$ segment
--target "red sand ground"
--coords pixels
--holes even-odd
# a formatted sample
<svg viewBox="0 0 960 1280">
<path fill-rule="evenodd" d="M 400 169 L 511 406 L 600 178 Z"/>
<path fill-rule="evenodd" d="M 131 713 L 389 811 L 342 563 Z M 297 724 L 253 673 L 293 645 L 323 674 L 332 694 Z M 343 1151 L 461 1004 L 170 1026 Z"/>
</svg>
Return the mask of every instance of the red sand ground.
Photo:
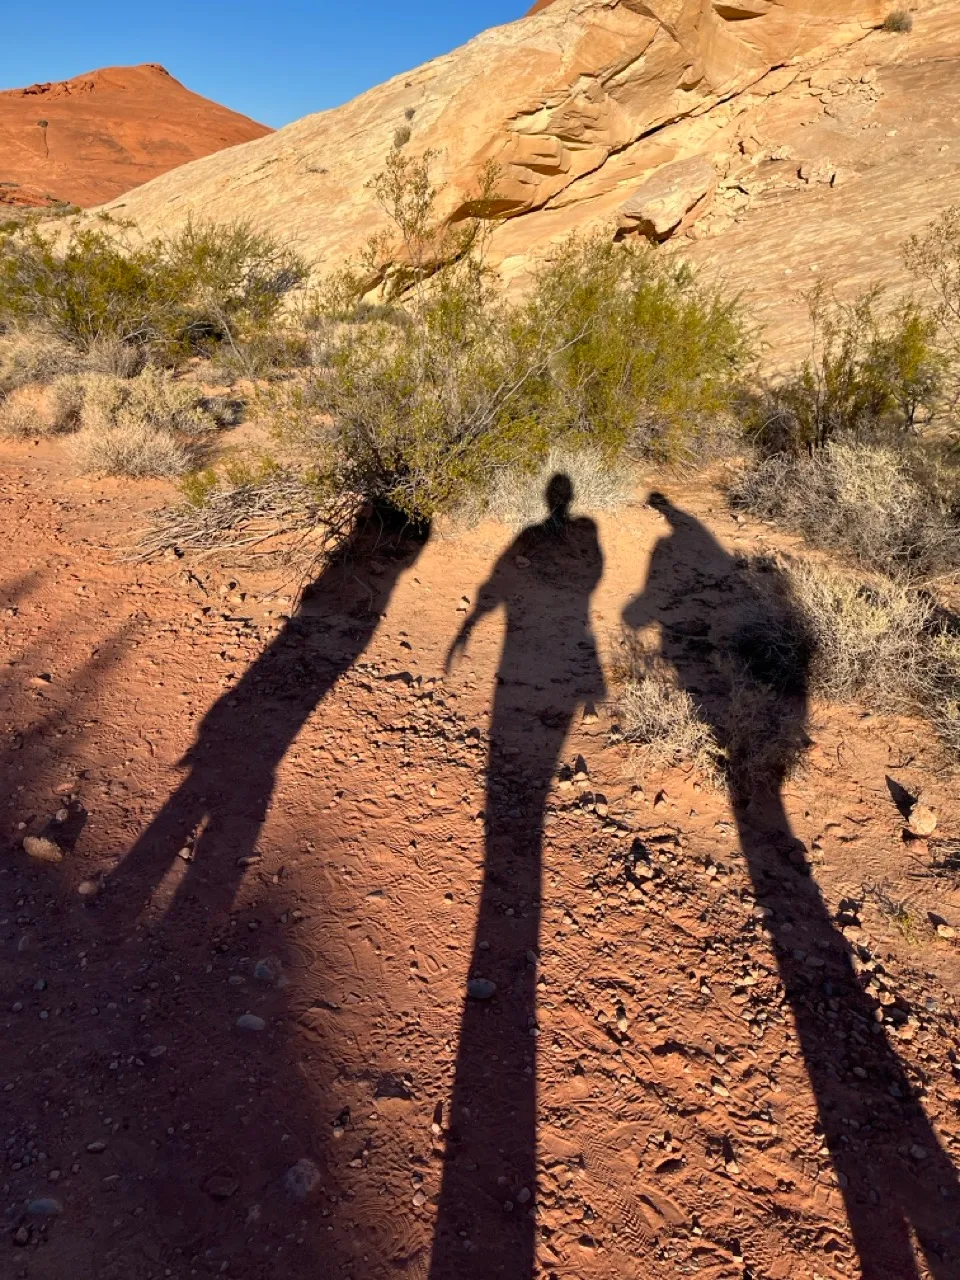
<svg viewBox="0 0 960 1280">
<path fill-rule="evenodd" d="M 560 553 L 492 526 L 418 546 L 364 548 L 318 581 L 294 617 L 266 572 L 172 559 L 144 567 L 116 561 L 143 511 L 166 490 L 70 478 L 58 445 L 3 445 L 0 454 L 0 1004 L 1 1275 L 16 1280 L 242 1277 L 620 1280 L 958 1276 L 957 941 L 930 929 L 927 912 L 960 925 L 960 892 L 948 842 L 957 825 L 955 779 L 916 724 L 813 706 L 805 771 L 785 788 L 785 815 L 740 810 L 683 769 L 643 777 L 607 736 L 614 711 L 602 705 L 594 638 L 609 682 L 624 608 L 662 623 L 665 650 L 689 673 L 705 660 L 736 597 L 736 557 L 770 542 L 770 530 L 734 523 L 710 488 L 674 485 L 679 532 L 641 502 L 598 526 L 581 525 Z M 939 807 L 939 841 L 906 843 L 886 776 Z M 454 671 L 444 676 L 446 651 L 478 600 L 486 612 Z M 59 863 L 32 860 L 22 839 L 47 830 L 64 852 Z M 493 999 L 462 1003 L 472 977 L 496 981 Z M 559 777 L 552 757 L 574 768 L 581 754 L 589 780 Z M 263 1030 L 236 1025 L 249 1012 Z"/>
<path fill-rule="evenodd" d="M 86 207 L 99 205 L 173 168 L 213 152 L 266 135 L 272 130 L 188 90 L 159 65 L 145 64 L 140 66 L 104 68 L 65 81 L 0 91 L 0 202 L 43 204 L 49 197 Z"/>
</svg>

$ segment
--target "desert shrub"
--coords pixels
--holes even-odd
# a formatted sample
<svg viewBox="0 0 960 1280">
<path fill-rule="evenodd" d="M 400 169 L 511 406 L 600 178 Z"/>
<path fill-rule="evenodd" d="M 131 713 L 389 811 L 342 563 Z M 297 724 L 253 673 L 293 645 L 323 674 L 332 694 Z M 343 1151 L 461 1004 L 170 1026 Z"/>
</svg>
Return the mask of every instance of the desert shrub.
<svg viewBox="0 0 960 1280">
<path fill-rule="evenodd" d="M 226 398 L 206 397 L 199 387 L 177 379 L 170 371 L 148 366 L 136 378 L 124 379 L 104 374 L 85 374 L 63 382 L 64 420 L 80 430 L 73 442 L 73 456 L 80 470 L 133 477 L 182 475 L 195 465 L 203 447 L 204 439 L 221 425 L 233 421 L 237 403 Z"/>
<path fill-rule="evenodd" d="M 154 428 L 143 420 L 129 417 L 105 429 L 85 428 L 72 438 L 71 447 L 76 466 L 80 471 L 133 478 L 174 477 L 188 472 L 192 464 L 191 454 L 171 433 Z"/>
<path fill-rule="evenodd" d="M 934 628 L 934 604 L 929 597 L 902 582 L 879 576 L 866 581 L 831 566 L 808 560 L 798 560 L 781 567 L 778 572 L 754 575 L 755 606 L 731 641 L 731 651 L 760 683 L 785 693 L 816 695 L 835 702 L 851 702 L 868 694 L 872 706 L 899 709 L 916 708 L 929 681 L 931 635 Z"/>
<path fill-rule="evenodd" d="M 933 638 L 929 646 L 925 696 L 922 700 L 923 710 L 934 726 L 951 755 L 960 759 L 960 640 L 955 631 L 943 627 Z"/>
<path fill-rule="evenodd" d="M 107 430 L 116 424 L 116 420 L 128 397 L 128 392 L 124 381 L 108 374 L 91 374 L 82 379 L 83 399 L 81 409 L 81 425 L 85 431 Z"/>
<path fill-rule="evenodd" d="M 136 376 L 143 368 L 146 362 L 147 353 L 144 347 L 123 341 L 117 337 L 107 336 L 93 341 L 83 354 L 82 367 L 85 372 L 99 373 L 121 378 L 130 378 Z"/>
<path fill-rule="evenodd" d="M 618 244 L 599 236 L 584 240 L 570 239 L 536 278 L 532 295 L 518 317 L 531 335 L 549 332 L 554 340 L 545 387 L 536 386 L 538 410 L 549 424 L 551 436 L 571 436 L 613 455 L 624 449 L 662 461 L 694 457 L 715 438 L 731 409 L 736 381 L 751 352 L 750 334 L 738 301 L 719 290 L 701 285 L 691 271 L 646 245 Z"/>
<path fill-rule="evenodd" d="M 557 447 L 550 449 L 542 463 L 534 470 L 514 468 L 501 474 L 481 501 L 465 514 L 469 519 L 487 515 L 515 529 L 542 520 L 545 514 L 543 493 L 550 477 L 557 473 L 567 474 L 573 484 L 574 500 L 570 510 L 573 515 L 616 509 L 626 504 L 631 497 L 632 479 L 630 469 L 623 465 L 612 466 L 598 450 L 586 446 L 580 449 Z"/>
<path fill-rule="evenodd" d="M 42 434 L 42 420 L 36 404 L 19 394 L 14 393 L 0 401 L 0 436 L 10 439 L 25 439 Z"/>
<path fill-rule="evenodd" d="M 901 439 L 930 418 L 940 401 L 948 362 L 939 339 L 940 319 L 916 300 L 909 299 L 886 311 L 880 308 L 881 291 L 873 289 L 850 303 L 842 303 L 822 285 L 808 299 L 812 325 L 811 354 L 796 373 L 747 393 L 740 407 L 747 431 L 765 454 L 811 452 L 836 440 L 877 442 Z"/>
<path fill-rule="evenodd" d="M 73 347 L 51 334 L 42 331 L 14 328 L 0 334 L 0 395 L 35 382 L 46 382 L 60 375 L 74 372 L 81 367 L 81 358 Z"/>
<path fill-rule="evenodd" d="M 43 327 L 82 351 L 104 340 L 152 347 L 162 358 L 171 359 L 188 352 L 208 350 L 230 337 L 236 341 L 245 331 L 265 329 L 276 316 L 284 295 L 306 277 L 306 267 L 291 250 L 241 224 L 190 223 L 174 237 L 137 244 L 125 243 L 116 232 L 87 227 L 72 231 L 61 246 L 34 226 L 0 237 L 0 324 Z"/>
<path fill-rule="evenodd" d="M 697 705 L 690 693 L 679 687 L 668 665 L 636 645 L 628 644 L 629 657 L 616 702 L 617 725 L 613 735 L 615 740 L 631 744 L 646 767 L 661 768 L 681 764 L 691 764 L 706 774 L 715 775 L 721 763 L 722 754 L 713 731 L 700 715 Z"/>
<path fill-rule="evenodd" d="M 324 436 L 331 423 L 343 486 L 422 520 L 464 502 L 470 495 L 482 490 L 496 470 L 521 463 L 546 445 L 545 430 L 529 410 L 524 380 L 543 369 L 546 358 L 520 352 L 503 306 L 483 297 L 476 283 L 450 274 L 418 306 L 415 324 L 404 328 L 382 321 L 345 327 L 313 389 L 319 430 Z"/>
<path fill-rule="evenodd" d="M 107 430 L 130 421 L 161 432 L 200 436 L 216 429 L 229 411 L 214 398 L 208 399 L 196 385 L 179 380 L 170 371 L 147 366 L 136 378 L 122 379 L 106 375 L 89 375 L 79 380 L 83 394 L 80 418 L 84 430 Z"/>
<path fill-rule="evenodd" d="M 304 397 L 314 415 L 297 413 L 284 434 L 301 448 L 333 447 L 342 486 L 420 519 L 478 500 L 504 472 L 536 472 L 552 444 L 602 455 L 606 468 L 623 451 L 666 457 L 691 455 L 728 410 L 735 378 L 749 351 L 746 328 L 736 303 L 699 285 L 689 272 L 665 261 L 648 248 L 595 239 L 570 241 L 536 275 L 529 298 L 520 302 L 507 300 L 483 262 L 488 220 L 501 207 L 490 172 L 477 195 L 464 202 L 456 227 L 438 225 L 432 211 L 438 193 L 429 180 L 429 155 L 416 161 L 395 150 L 370 186 L 397 229 L 397 245 L 378 237 L 360 261 L 317 290 L 313 322 L 323 358 Z M 379 289 L 376 310 L 367 309 L 367 294 Z"/>
<path fill-rule="evenodd" d="M 308 368 L 313 362 L 313 346 L 308 335 L 294 329 L 278 325 L 273 328 L 255 330 L 245 338 L 224 342 L 218 352 L 212 376 L 231 386 L 238 378 L 257 379 L 270 379 L 278 375 L 285 376 L 292 370 Z"/>
<path fill-rule="evenodd" d="M 888 13 L 882 25 L 882 30 L 892 33 L 909 33 L 913 27 L 913 19 L 911 14 L 903 9 L 895 9 Z"/>
<path fill-rule="evenodd" d="M 63 375 L 52 383 L 48 392 L 48 418 L 51 432 L 55 434 L 64 434 L 79 430 L 86 396 L 87 381 L 84 375 Z"/>
<path fill-rule="evenodd" d="M 911 470 L 910 453 L 886 447 L 835 443 L 808 456 L 780 455 L 764 459 L 738 473 L 729 492 L 734 505 L 802 533 L 812 545 L 839 550 L 874 570 L 928 576 L 960 565 L 960 530 L 943 499 L 935 493 L 935 477 L 921 472 L 921 480 Z"/>
<path fill-rule="evenodd" d="M 194 385 L 177 379 L 171 372 L 148 366 L 135 378 L 120 383 L 123 401 L 116 420 L 121 421 L 126 417 L 133 418 L 159 430 L 177 432 L 190 436 L 198 436 L 215 429 L 220 425 L 201 390 Z"/>
</svg>

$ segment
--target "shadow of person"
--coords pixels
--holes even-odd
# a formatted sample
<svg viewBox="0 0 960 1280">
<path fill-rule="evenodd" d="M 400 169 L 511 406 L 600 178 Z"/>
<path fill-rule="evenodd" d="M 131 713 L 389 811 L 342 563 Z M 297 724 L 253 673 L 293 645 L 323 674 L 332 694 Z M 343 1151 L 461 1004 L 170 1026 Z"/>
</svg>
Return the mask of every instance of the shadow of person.
<svg viewBox="0 0 960 1280">
<path fill-rule="evenodd" d="M 167 925 L 187 908 L 204 922 L 229 909 L 251 859 L 271 802 L 277 769 L 298 732 L 340 678 L 358 660 L 370 642 L 401 573 L 415 562 L 427 541 L 429 529 L 418 529 L 391 513 L 376 512 L 361 521 L 338 554 L 304 591 L 300 608 L 237 683 L 214 704 L 203 719 L 193 745 L 181 762 L 189 771 L 111 877 L 104 898 L 107 910 L 126 923 L 136 919 L 182 852 L 189 864 L 164 918 Z"/>
<path fill-rule="evenodd" d="M 494 699 L 487 764 L 484 873 L 458 1046 L 435 1233 L 429 1275 L 434 1280 L 489 1280 L 497 1275 L 522 1280 L 534 1274 L 536 1179 L 536 986 L 540 912 L 542 835 L 545 803 L 573 715 L 583 701 L 603 695 L 604 683 L 590 624 L 590 598 L 602 575 L 603 562 L 595 523 L 569 515 L 574 489 L 567 475 L 556 474 L 545 491 L 548 514 L 543 522 L 525 528 L 498 560 L 449 651 L 448 668 L 465 647 L 477 623 L 497 608 L 505 609 L 505 631 Z"/>
<path fill-rule="evenodd" d="M 784 575 L 778 574 L 762 589 L 749 579 L 697 520 L 658 493 L 648 500 L 670 523 L 670 532 L 655 546 L 644 590 L 624 609 L 624 622 L 635 631 L 660 623 L 660 657 L 671 665 L 726 754 L 731 802 L 758 906 L 765 909 L 780 977 L 815 1099 L 821 1130 L 836 1171 L 863 1277 L 905 1280 L 922 1274 L 913 1248 L 916 1241 L 931 1275 L 941 1280 L 960 1275 L 960 1196 L 956 1174 L 853 967 L 850 945 L 834 923 L 791 828 L 784 804 L 783 784 L 806 741 L 807 697 L 812 646 Z M 703 591 L 728 591 L 738 578 L 742 584 L 735 601 L 741 620 L 732 635 L 715 639 L 726 650 L 727 674 L 690 637 L 706 630 L 669 616 Z"/>
</svg>

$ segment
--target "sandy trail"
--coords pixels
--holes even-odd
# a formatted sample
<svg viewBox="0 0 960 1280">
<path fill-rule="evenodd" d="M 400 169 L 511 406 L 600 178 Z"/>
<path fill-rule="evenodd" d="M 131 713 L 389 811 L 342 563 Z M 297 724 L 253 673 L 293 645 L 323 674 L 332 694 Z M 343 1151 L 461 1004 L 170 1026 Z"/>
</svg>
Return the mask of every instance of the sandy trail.
<svg viewBox="0 0 960 1280">
<path fill-rule="evenodd" d="M 944 839 L 958 826 L 952 779 L 916 724 L 811 706 L 805 771 L 785 787 L 780 832 L 681 771 L 639 778 L 608 737 L 613 710 L 598 699 L 598 674 L 611 681 L 624 607 L 642 598 L 692 685 L 736 604 L 736 558 L 770 544 L 771 531 L 733 521 L 708 486 L 672 486 L 670 498 L 716 550 L 670 542 L 670 522 L 641 503 L 597 523 L 596 554 L 575 539 L 550 564 L 497 526 L 418 544 L 364 546 L 317 582 L 294 617 L 263 574 L 172 560 L 134 568 L 113 553 L 161 491 L 68 478 L 55 447 L 4 446 L 0 461 L 0 804 L 1 1131 L 6 1222 L 0 1273 L 20 1278 L 305 1277 L 557 1278 L 947 1276 L 960 1273 L 953 1167 L 960 1166 L 956 941 L 929 928 L 928 913 L 960 926 L 960 890 L 944 845 L 906 846 L 886 776 L 937 805 Z M 460 661 L 445 675 L 446 654 L 487 584 L 491 593 Z M 29 859 L 22 839 L 47 828 L 65 851 L 57 864 Z M 493 998 L 470 1002 L 460 1041 L 467 981 L 495 980 Z M 669 571 L 648 579 L 656 545 L 672 547 Z"/>
</svg>

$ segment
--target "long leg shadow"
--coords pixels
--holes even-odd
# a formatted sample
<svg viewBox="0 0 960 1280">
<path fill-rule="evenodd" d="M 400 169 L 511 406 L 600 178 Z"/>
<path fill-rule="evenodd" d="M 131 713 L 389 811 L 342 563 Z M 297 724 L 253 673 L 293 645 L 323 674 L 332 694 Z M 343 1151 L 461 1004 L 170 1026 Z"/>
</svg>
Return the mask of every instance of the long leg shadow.
<svg viewBox="0 0 960 1280">
<path fill-rule="evenodd" d="M 463 648 L 480 618 L 501 606 L 505 611 L 505 634 L 494 700 L 487 768 L 485 866 L 466 995 L 464 1001 L 430 1274 L 431 1280 L 488 1280 L 495 1275 L 524 1280 L 534 1274 L 536 1179 L 536 990 L 540 913 L 543 810 L 570 723 L 578 704 L 603 692 L 603 679 L 590 626 L 590 598 L 602 575 L 602 557 L 594 522 L 569 517 L 573 488 L 566 476 L 556 475 L 546 490 L 547 519 L 522 531 L 494 567 L 451 650 L 451 658 Z"/>
<path fill-rule="evenodd" d="M 781 788 L 805 736 L 809 647 L 802 622 L 783 580 L 748 603 L 750 621 L 739 632 L 738 692 L 729 685 L 717 694 L 717 671 L 695 658 L 667 617 L 671 602 L 690 590 L 690 570 L 720 580 L 734 577 L 735 564 L 702 525 L 658 494 L 649 500 L 670 522 L 671 531 L 655 548 L 645 589 L 624 610 L 624 621 L 635 630 L 660 622 L 663 653 L 727 752 L 732 805 L 758 905 L 768 909 L 774 952 L 818 1110 L 819 1121 L 836 1170 L 863 1276 L 869 1280 L 920 1280 L 915 1242 L 935 1280 L 960 1276 L 960 1186 L 958 1178 L 852 966 L 851 946 L 834 924 L 787 817 Z M 745 692 L 755 708 L 767 708 L 767 721 L 743 725 L 744 708 L 733 704 Z"/>
<path fill-rule="evenodd" d="M 189 772 L 114 873 L 104 897 L 107 911 L 128 923 L 136 918 L 182 851 L 190 863 L 166 916 L 168 925 L 189 906 L 208 919 L 230 907 L 256 845 L 271 802 L 277 769 L 298 732 L 345 672 L 357 661 L 371 640 L 401 573 L 415 561 L 428 538 L 428 530 L 418 530 L 377 512 L 363 520 L 338 556 L 305 591 L 301 608 L 234 687 L 214 704 L 203 720 L 194 743 L 182 762 Z"/>
</svg>

